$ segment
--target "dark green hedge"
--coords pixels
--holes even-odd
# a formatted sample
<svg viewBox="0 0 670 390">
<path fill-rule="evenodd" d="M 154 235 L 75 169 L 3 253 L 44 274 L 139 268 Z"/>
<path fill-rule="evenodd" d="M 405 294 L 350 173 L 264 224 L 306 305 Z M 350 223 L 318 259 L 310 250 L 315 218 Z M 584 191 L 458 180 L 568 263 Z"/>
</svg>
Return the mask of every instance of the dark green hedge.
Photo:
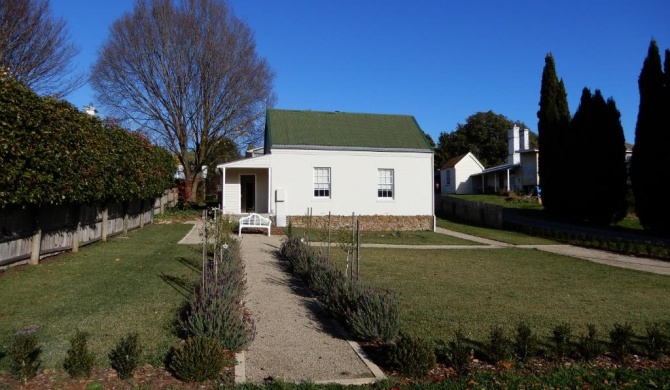
<svg viewBox="0 0 670 390">
<path fill-rule="evenodd" d="M 82 113 L 69 103 L 47 97 L 41 97 L 15 80 L 0 80 L 0 207 L 11 205 L 24 205 L 94 204 L 154 197 L 172 185 L 172 177 L 175 168 L 172 156 L 164 149 L 153 145 L 143 136 L 129 132 L 117 126 L 105 124 L 97 118 Z"/>
</svg>

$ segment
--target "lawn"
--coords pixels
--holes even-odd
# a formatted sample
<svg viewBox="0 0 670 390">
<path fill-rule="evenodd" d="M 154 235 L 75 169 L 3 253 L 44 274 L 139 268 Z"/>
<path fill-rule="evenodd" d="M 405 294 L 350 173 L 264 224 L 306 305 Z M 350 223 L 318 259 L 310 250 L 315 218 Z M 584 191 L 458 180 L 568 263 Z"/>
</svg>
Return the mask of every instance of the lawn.
<svg viewBox="0 0 670 390">
<path fill-rule="evenodd" d="M 361 243 L 400 245 L 483 245 L 479 243 L 430 231 L 397 231 L 375 232 L 365 231 L 361 233 Z M 341 232 L 331 232 L 331 243 L 335 244 L 339 240 L 351 240 L 351 231 Z M 327 241 L 327 232 L 320 230 L 311 230 L 309 236 L 312 241 Z M 300 228 L 293 228 L 293 235 L 306 236 L 306 229 Z"/>
<path fill-rule="evenodd" d="M 375 285 L 391 288 L 400 295 L 402 328 L 412 334 L 433 338 L 451 338 L 458 326 L 475 339 L 484 340 L 493 324 L 501 324 L 512 330 L 520 320 L 528 321 L 535 330 L 546 336 L 554 326 L 564 321 L 571 323 L 576 333 L 584 333 L 586 323 L 595 323 L 604 339 L 614 322 L 630 322 L 640 334 L 646 322 L 657 321 L 670 322 L 670 277 L 605 266 L 586 261 L 543 252 L 538 250 L 513 248 L 506 249 L 432 250 L 397 250 L 364 248 L 361 254 L 361 277 Z"/>
<path fill-rule="evenodd" d="M 493 204 L 511 208 L 520 208 L 527 209 L 542 210 L 543 206 L 537 202 L 537 200 L 533 198 L 526 198 L 519 196 L 511 196 L 509 197 L 491 194 L 469 194 L 465 195 L 454 195 L 454 197 L 465 200 Z"/>
<path fill-rule="evenodd" d="M 39 337 L 42 350 L 43 368 L 62 368 L 62 362 L 69 347 L 69 340 L 77 328 L 90 333 L 89 345 L 97 357 L 97 366 L 109 366 L 107 355 L 120 338 L 130 332 L 138 332 L 146 353 L 147 361 L 155 365 L 161 364 L 170 346 L 177 340 L 172 327 L 178 309 L 183 303 L 192 283 L 199 279 L 200 252 L 198 248 L 176 244 L 193 226 L 182 224 L 162 224 L 149 226 L 129 233 L 128 238 L 118 236 L 105 243 L 98 243 L 82 248 L 78 254 L 70 253 L 42 261 L 39 266 L 23 266 L 10 269 L 0 275 L 0 345 L 8 346 L 14 332 L 29 326 L 39 325 Z M 8 358 L 0 361 L 0 369 L 7 370 Z"/>
<path fill-rule="evenodd" d="M 527 235 L 519 232 L 480 227 L 471 225 L 464 224 L 442 219 L 437 219 L 437 226 L 443 228 L 467 234 L 516 245 L 544 245 L 561 244 L 555 241 L 538 237 Z"/>
</svg>

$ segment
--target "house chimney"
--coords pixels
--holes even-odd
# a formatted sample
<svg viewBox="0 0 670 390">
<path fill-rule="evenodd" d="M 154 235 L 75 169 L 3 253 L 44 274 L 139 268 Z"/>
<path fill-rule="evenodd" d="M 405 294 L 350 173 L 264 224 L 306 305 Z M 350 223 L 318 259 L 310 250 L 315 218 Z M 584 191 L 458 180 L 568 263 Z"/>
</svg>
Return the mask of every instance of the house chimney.
<svg viewBox="0 0 670 390">
<path fill-rule="evenodd" d="M 518 152 L 520 148 L 520 141 L 519 136 L 520 132 L 520 128 L 515 124 L 512 129 L 508 130 L 508 164 L 520 164 L 520 156 Z"/>
<path fill-rule="evenodd" d="M 521 130 L 520 141 L 520 150 L 528 150 L 529 148 L 529 129 L 525 128 Z"/>
</svg>

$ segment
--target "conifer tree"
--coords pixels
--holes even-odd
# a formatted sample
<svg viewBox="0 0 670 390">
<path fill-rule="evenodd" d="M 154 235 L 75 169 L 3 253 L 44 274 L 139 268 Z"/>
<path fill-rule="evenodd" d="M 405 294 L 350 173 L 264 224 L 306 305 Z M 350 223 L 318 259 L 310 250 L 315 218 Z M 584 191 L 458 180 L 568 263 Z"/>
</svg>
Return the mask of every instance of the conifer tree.
<svg viewBox="0 0 670 390">
<path fill-rule="evenodd" d="M 550 52 L 545 58 L 545 65 L 543 69 L 538 116 L 539 167 L 540 184 L 542 189 L 542 198 L 545 209 L 552 214 L 559 214 L 565 209 L 568 192 L 564 191 L 568 186 L 566 181 L 568 177 L 565 170 L 567 147 L 567 134 L 570 122 L 570 116 L 565 88 L 562 80 L 558 79 L 553 56 Z"/>
<path fill-rule="evenodd" d="M 571 173 L 573 188 L 579 189 L 579 196 L 568 196 L 566 213 L 575 219 L 601 225 L 606 225 L 619 220 L 625 215 L 626 175 L 624 136 L 620 120 L 620 114 L 613 99 L 605 100 L 598 89 L 593 95 L 588 88 L 583 88 L 579 106 L 570 124 L 569 136 L 573 158 L 569 158 L 565 168 Z"/>
<path fill-rule="evenodd" d="M 670 208 L 667 203 L 667 194 L 664 190 L 670 177 L 670 154 L 667 150 L 670 128 L 670 120 L 667 113 L 670 108 L 670 85 L 665 85 L 668 79 L 669 61 L 667 51 L 665 61 L 666 75 L 661 67 L 661 59 L 656 41 L 652 39 L 638 81 L 640 96 L 640 101 L 635 133 L 635 142 L 632 159 L 631 170 L 631 177 L 636 207 L 636 212 L 641 224 L 645 229 L 658 231 L 670 231 Z"/>
</svg>

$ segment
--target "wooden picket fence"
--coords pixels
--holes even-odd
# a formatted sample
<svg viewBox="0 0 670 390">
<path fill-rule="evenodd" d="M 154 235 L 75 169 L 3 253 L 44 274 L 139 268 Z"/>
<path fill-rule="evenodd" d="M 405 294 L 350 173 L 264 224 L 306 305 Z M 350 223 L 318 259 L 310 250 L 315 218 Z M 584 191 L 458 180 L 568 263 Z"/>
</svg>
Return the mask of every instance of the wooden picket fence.
<svg viewBox="0 0 670 390">
<path fill-rule="evenodd" d="M 94 205 L 24 207 L 18 206 L 0 209 L 0 267 L 18 263 L 26 263 L 37 264 L 41 258 L 65 251 L 77 252 L 79 247 L 99 241 L 106 241 L 108 237 L 119 234 L 124 234 L 131 230 L 143 227 L 146 224 L 153 222 L 153 216 L 163 212 L 166 207 L 176 206 L 178 198 L 176 189 L 169 189 L 156 199 L 139 200 L 123 203 L 112 203 L 104 206 Z"/>
</svg>

